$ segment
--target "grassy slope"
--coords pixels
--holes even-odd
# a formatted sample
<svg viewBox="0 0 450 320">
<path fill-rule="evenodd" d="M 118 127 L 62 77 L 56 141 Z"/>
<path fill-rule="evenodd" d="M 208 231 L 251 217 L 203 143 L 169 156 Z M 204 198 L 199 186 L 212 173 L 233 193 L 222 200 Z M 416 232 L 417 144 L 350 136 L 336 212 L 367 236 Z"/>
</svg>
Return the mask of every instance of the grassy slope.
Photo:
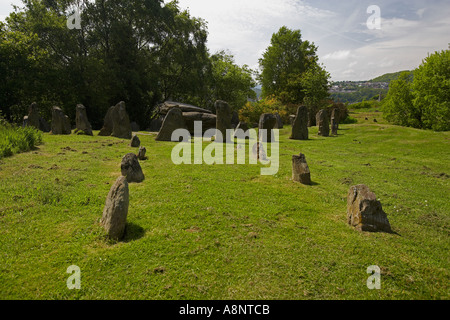
<svg viewBox="0 0 450 320">
<path fill-rule="evenodd" d="M 450 133 L 437 133 L 362 121 L 355 125 L 343 125 L 337 138 L 318 138 L 316 128 L 310 129 L 310 141 L 289 141 L 289 127 L 281 132 L 281 168 L 277 176 L 260 176 L 260 167 L 252 165 L 173 165 L 170 158 L 173 143 L 156 143 L 153 136 L 140 136 L 150 160 L 141 162 L 146 178 L 144 184 L 130 184 L 129 226 L 125 241 L 118 243 L 107 242 L 98 223 L 109 189 L 120 173 L 120 159 L 125 153 L 138 151 L 127 146 L 128 141 L 106 137 L 64 136 L 44 135 L 44 144 L 36 151 L 3 159 L 0 166 L 0 298 L 39 299 L 449 299 L 449 180 L 450 168 Z M 393 228 L 399 235 L 359 233 L 346 224 L 346 196 L 350 185 L 366 183 L 381 200 Z M 291 182 L 291 156 L 304 152 L 312 173 L 313 186 L 305 186 Z M 375 264 L 382 268 L 382 289 L 373 291 L 366 289 L 367 267 Z M 81 269 L 81 290 L 68 290 L 66 268 L 77 264 Z"/>
</svg>

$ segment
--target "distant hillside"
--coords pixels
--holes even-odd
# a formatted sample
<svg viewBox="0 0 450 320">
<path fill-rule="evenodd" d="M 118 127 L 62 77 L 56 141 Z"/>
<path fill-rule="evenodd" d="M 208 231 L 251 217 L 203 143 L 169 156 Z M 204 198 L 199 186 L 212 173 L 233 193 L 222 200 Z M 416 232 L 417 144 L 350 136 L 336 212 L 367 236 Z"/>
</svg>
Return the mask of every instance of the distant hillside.
<svg viewBox="0 0 450 320">
<path fill-rule="evenodd" d="M 387 82 L 389 83 L 394 80 L 397 80 L 401 73 L 404 72 L 409 72 L 410 74 L 411 79 L 412 81 L 413 72 L 408 70 L 404 70 L 406 71 L 401 71 L 393 73 L 388 73 L 378 77 L 371 80 L 369 81 L 372 82 Z"/>
</svg>

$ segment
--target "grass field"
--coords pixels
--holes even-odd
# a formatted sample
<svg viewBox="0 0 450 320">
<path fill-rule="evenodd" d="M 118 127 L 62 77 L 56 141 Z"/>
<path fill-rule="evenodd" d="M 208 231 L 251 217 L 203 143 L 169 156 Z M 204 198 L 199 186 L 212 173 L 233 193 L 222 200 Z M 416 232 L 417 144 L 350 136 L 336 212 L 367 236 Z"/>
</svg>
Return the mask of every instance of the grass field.
<svg viewBox="0 0 450 320">
<path fill-rule="evenodd" d="M 147 180 L 141 184 L 130 184 L 130 203 L 126 238 L 120 242 L 107 241 L 99 222 L 109 189 L 119 175 L 121 156 L 138 150 L 130 148 L 127 141 L 110 137 L 68 136 L 43 135 L 43 144 L 33 151 L 2 159 L 0 165 L 0 299 L 337 299 L 449 299 L 450 165 L 450 133 L 438 133 L 388 125 L 382 122 L 364 121 L 359 114 L 359 124 L 342 125 L 338 137 L 325 138 L 317 136 L 317 128 L 311 128 L 309 141 L 289 141 L 290 126 L 282 130 L 280 140 L 280 170 L 276 176 L 260 176 L 260 165 L 174 165 L 171 160 L 172 143 L 155 142 L 155 136 L 140 134 L 141 144 L 147 148 L 148 160 L 140 162 Z M 357 232 L 346 224 L 346 198 L 350 185 L 367 184 L 380 200 L 396 234 Z M 313 186 L 305 186 L 291 181 L 291 156 L 303 152 L 310 167 Z M 381 267 L 381 290 L 368 290 L 366 269 L 373 265 Z M 81 268 L 81 290 L 68 290 L 66 281 L 70 275 L 66 271 L 72 264 Z"/>
</svg>

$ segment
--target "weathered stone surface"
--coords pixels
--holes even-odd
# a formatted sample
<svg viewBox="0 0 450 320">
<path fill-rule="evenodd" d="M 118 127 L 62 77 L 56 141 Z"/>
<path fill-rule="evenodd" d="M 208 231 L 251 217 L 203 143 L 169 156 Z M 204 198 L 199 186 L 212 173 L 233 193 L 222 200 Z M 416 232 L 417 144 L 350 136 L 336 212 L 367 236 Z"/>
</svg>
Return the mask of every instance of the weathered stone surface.
<svg viewBox="0 0 450 320">
<path fill-rule="evenodd" d="M 300 153 L 300 155 L 294 155 L 292 158 L 292 177 L 293 181 L 299 182 L 306 185 L 311 185 L 310 169 L 309 168 L 304 154 Z"/>
<path fill-rule="evenodd" d="M 328 137 L 330 133 L 329 123 L 328 119 L 327 110 L 323 109 L 324 110 L 321 110 L 317 113 L 316 120 L 318 124 L 319 128 L 318 135 L 326 137 Z"/>
<path fill-rule="evenodd" d="M 135 147 L 135 148 L 139 147 L 141 142 L 140 141 L 139 137 L 138 136 L 134 134 L 132 137 L 130 144 L 130 147 Z"/>
<path fill-rule="evenodd" d="M 232 112 L 231 125 L 234 130 L 238 125 L 240 121 L 239 119 L 239 115 L 237 111 L 234 111 Z"/>
<path fill-rule="evenodd" d="M 104 125 L 99 134 L 101 136 L 113 136 L 118 138 L 127 139 L 131 139 L 132 135 L 132 132 L 129 117 L 126 110 L 125 102 L 121 101 L 116 106 L 112 106 L 108 111 L 105 117 Z"/>
<path fill-rule="evenodd" d="M 265 151 L 263 143 L 259 142 L 257 142 L 253 145 L 252 150 L 252 155 L 254 159 L 266 161 L 268 160 L 267 155 Z"/>
<path fill-rule="evenodd" d="M 172 141 L 172 134 L 175 130 L 180 129 L 187 129 L 183 116 L 181 109 L 177 108 L 172 108 L 169 112 L 165 118 L 161 128 L 156 138 L 156 141 Z"/>
<path fill-rule="evenodd" d="M 192 112 L 207 113 L 211 114 L 213 113 L 209 110 L 201 108 L 191 105 L 183 103 L 170 101 L 167 101 L 162 104 L 158 106 L 159 112 L 159 114 L 164 115 L 168 114 L 169 111 L 173 108 L 178 108 L 183 112 L 181 113 Z"/>
<path fill-rule="evenodd" d="M 188 130 L 191 134 L 193 136 L 195 132 L 195 122 L 202 122 L 202 134 L 206 132 L 207 130 L 216 128 L 217 116 L 213 114 L 196 112 L 185 112 L 187 113 L 183 113 L 183 117 Z"/>
<path fill-rule="evenodd" d="M 283 129 L 284 127 L 283 122 L 281 118 L 281 117 L 277 111 L 275 114 L 274 114 L 277 120 L 277 122 L 274 128 L 277 129 Z"/>
<path fill-rule="evenodd" d="M 75 133 L 79 134 L 83 134 L 91 136 L 93 135 L 92 130 L 91 124 L 88 120 L 85 106 L 81 105 L 83 104 L 78 104 L 76 107 L 76 126 Z"/>
<path fill-rule="evenodd" d="M 140 127 L 139 126 L 136 122 L 132 122 L 130 125 L 132 132 L 138 132 L 140 131 Z"/>
<path fill-rule="evenodd" d="M 237 136 L 238 130 L 242 130 L 243 131 L 245 135 L 245 139 L 249 139 L 250 138 L 248 134 L 247 135 L 249 128 L 246 122 L 239 122 L 235 130 L 234 136 L 235 138 L 239 138 L 238 134 Z"/>
<path fill-rule="evenodd" d="M 337 122 L 335 118 L 331 118 L 331 134 L 334 135 L 338 135 L 338 126 Z"/>
<path fill-rule="evenodd" d="M 150 126 L 148 129 L 149 132 L 158 132 L 161 130 L 162 124 L 164 120 L 165 117 L 163 116 L 159 116 L 151 121 Z"/>
<path fill-rule="evenodd" d="M 123 176 L 118 178 L 111 188 L 106 200 L 102 218 L 100 222 L 110 239 L 119 240 L 123 238 L 125 232 L 129 205 L 129 186 L 126 177 Z"/>
<path fill-rule="evenodd" d="M 339 128 L 340 118 L 340 112 L 339 108 L 334 108 L 332 111 L 331 115 L 331 119 L 333 119 L 334 118 L 336 126 L 336 130 L 340 129 Z"/>
<path fill-rule="evenodd" d="M 139 146 L 139 151 L 137 157 L 140 160 L 147 160 L 146 153 L 146 148 L 141 146 L 140 148 Z"/>
<path fill-rule="evenodd" d="M 297 111 L 297 113 L 296 117 L 292 126 L 292 131 L 290 139 L 297 140 L 308 140 L 309 136 L 308 127 L 308 111 L 306 107 L 307 106 L 300 106 Z"/>
<path fill-rule="evenodd" d="M 71 134 L 71 129 L 70 122 L 69 118 L 65 115 L 61 108 L 55 106 L 52 110 L 52 119 L 51 130 L 52 134 L 59 135 L 66 135 Z"/>
<path fill-rule="evenodd" d="M 30 126 L 35 128 L 44 132 L 49 132 L 51 129 L 49 125 L 39 114 L 39 109 L 36 103 L 34 101 L 30 106 L 28 111 L 28 115 L 24 117 L 24 126 Z"/>
<path fill-rule="evenodd" d="M 232 115 L 232 111 L 228 103 L 224 101 L 219 100 L 215 102 L 216 116 L 217 116 L 216 121 L 216 142 L 230 142 L 232 141 L 232 137 L 227 130 L 233 129 L 231 123 Z M 220 141 L 219 136 L 219 131 L 223 139 L 224 140 Z"/>
<path fill-rule="evenodd" d="M 292 126 L 293 126 L 296 116 L 297 115 L 290 115 L 289 117 L 291 127 Z"/>
<path fill-rule="evenodd" d="M 129 153 L 122 158 L 121 166 L 121 170 L 122 176 L 126 177 L 128 182 L 131 183 L 135 182 L 138 183 L 142 182 L 145 178 L 143 172 L 136 155 L 132 153 Z"/>
<path fill-rule="evenodd" d="M 347 215 L 348 223 L 360 231 L 379 232 L 379 231 L 392 233 L 391 227 L 386 214 L 383 210 L 380 201 L 378 201 L 375 194 L 365 185 L 357 185 L 350 188 L 347 198 Z"/>
<path fill-rule="evenodd" d="M 273 142 L 275 141 L 275 137 L 273 133 L 273 129 L 274 129 L 277 123 L 277 120 L 274 114 L 267 113 L 261 115 L 259 123 L 258 128 L 259 141 L 264 142 Z M 263 130 L 265 129 L 266 134 L 263 134 Z"/>
</svg>

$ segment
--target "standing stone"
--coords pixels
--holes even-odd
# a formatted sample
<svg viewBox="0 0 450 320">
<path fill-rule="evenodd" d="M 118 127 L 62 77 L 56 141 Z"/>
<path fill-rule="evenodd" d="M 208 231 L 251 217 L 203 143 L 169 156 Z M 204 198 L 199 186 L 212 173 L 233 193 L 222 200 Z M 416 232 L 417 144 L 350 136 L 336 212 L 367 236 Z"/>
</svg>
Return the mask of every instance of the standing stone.
<svg viewBox="0 0 450 320">
<path fill-rule="evenodd" d="M 140 148 L 139 146 L 139 151 L 137 156 L 138 160 L 147 160 L 146 153 L 146 148 L 141 146 Z"/>
<path fill-rule="evenodd" d="M 125 102 L 121 101 L 116 106 L 112 106 L 108 111 L 105 117 L 104 124 L 103 128 L 100 131 L 99 136 L 113 136 L 118 138 L 127 139 L 131 139 L 132 135 L 132 132 L 129 117 L 126 110 Z"/>
<path fill-rule="evenodd" d="M 138 183 L 142 182 L 145 178 L 140 165 L 138 159 L 136 155 L 132 153 L 129 153 L 122 158 L 121 166 L 121 170 L 122 176 L 126 177 L 128 182 L 131 183 L 135 182 Z"/>
<path fill-rule="evenodd" d="M 378 232 L 383 231 L 388 233 L 392 232 L 391 227 L 386 214 L 383 210 L 381 204 L 377 199 L 375 194 L 365 185 L 357 185 L 350 188 L 347 198 L 347 215 L 348 223 L 360 231 Z"/>
<path fill-rule="evenodd" d="M 319 127 L 318 135 L 326 137 L 328 137 L 330 133 L 329 123 L 328 120 L 327 111 L 328 110 L 324 109 L 318 112 L 316 117 L 317 123 Z"/>
<path fill-rule="evenodd" d="M 136 148 L 140 146 L 140 140 L 138 136 L 137 135 L 133 135 L 133 136 L 130 143 L 130 147 L 134 147 Z"/>
<path fill-rule="evenodd" d="M 277 120 L 277 122 L 274 128 L 277 129 L 282 129 L 284 128 L 283 123 L 281 117 L 277 111 L 275 114 L 274 114 Z"/>
<path fill-rule="evenodd" d="M 295 121 L 296 115 L 290 115 L 289 118 L 291 127 L 292 125 L 293 127 L 293 125 Z"/>
<path fill-rule="evenodd" d="M 292 177 L 293 181 L 299 182 L 305 185 L 311 185 L 311 182 L 310 171 L 304 154 L 300 153 L 300 155 L 294 155 L 292 158 Z"/>
<path fill-rule="evenodd" d="M 156 141 L 172 141 L 172 134 L 175 130 L 180 129 L 187 129 L 183 115 L 181 109 L 176 107 L 170 109 L 163 122 L 161 129 L 156 137 Z"/>
<path fill-rule="evenodd" d="M 273 130 L 277 123 L 277 120 L 274 114 L 267 113 L 261 115 L 258 127 L 259 142 L 275 142 L 275 137 L 273 133 Z M 260 130 L 265 130 L 266 132 L 264 135 L 262 131 Z"/>
<path fill-rule="evenodd" d="M 28 116 L 24 116 L 23 119 L 23 125 L 21 126 L 26 127 L 28 126 Z"/>
<path fill-rule="evenodd" d="M 245 135 L 245 139 L 250 139 L 249 134 L 248 135 L 249 128 L 246 122 L 239 122 L 239 123 L 236 128 L 234 135 L 235 138 L 239 138 L 239 136 L 237 134 L 237 130 L 241 130 L 243 131 Z"/>
<path fill-rule="evenodd" d="M 308 140 L 309 136 L 308 135 L 308 112 L 306 106 L 300 106 L 297 111 L 297 114 L 292 127 L 292 133 L 290 139 L 297 140 Z"/>
<path fill-rule="evenodd" d="M 61 108 L 54 106 L 52 110 L 52 119 L 51 130 L 52 134 L 59 135 L 66 135 L 71 134 L 71 130 L 70 121 L 68 117 L 64 114 Z"/>
<path fill-rule="evenodd" d="M 237 111 L 233 111 L 231 120 L 231 124 L 233 129 L 237 129 L 236 128 L 238 125 L 240 121 L 239 120 L 239 116 Z"/>
<path fill-rule="evenodd" d="M 79 103 L 76 107 L 76 126 L 75 133 L 79 134 L 83 134 L 91 136 L 93 135 L 91 125 L 88 120 L 85 106 Z"/>
<path fill-rule="evenodd" d="M 121 240 L 123 237 L 125 232 L 129 203 L 129 186 L 126 177 L 123 176 L 118 178 L 111 188 L 106 200 L 102 218 L 100 222 L 107 233 L 109 238 L 116 240 Z"/>
<path fill-rule="evenodd" d="M 232 129 L 232 123 L 231 125 L 232 115 L 232 111 L 228 103 L 224 101 L 219 100 L 215 102 L 216 116 L 217 116 L 216 121 L 216 142 L 232 142 L 233 140 L 231 136 L 227 130 Z M 222 136 L 223 140 L 221 141 L 217 138 L 219 135 L 219 131 Z"/>
<path fill-rule="evenodd" d="M 254 159 L 265 161 L 268 161 L 267 155 L 264 148 L 263 143 L 259 142 L 257 142 L 253 145 L 252 150 L 252 155 Z"/>
<path fill-rule="evenodd" d="M 339 108 L 335 108 L 332 110 L 331 119 L 335 118 L 333 119 L 335 119 L 336 130 L 340 129 L 339 128 L 340 118 L 340 112 Z"/>
<path fill-rule="evenodd" d="M 24 125 L 33 127 L 44 132 L 49 132 L 51 128 L 50 127 L 46 121 L 39 115 L 39 109 L 35 101 L 30 106 L 28 110 L 28 115 L 24 117 Z"/>
<path fill-rule="evenodd" d="M 331 119 L 331 134 L 334 135 L 338 135 L 338 125 L 336 120 L 333 116 Z"/>
</svg>

